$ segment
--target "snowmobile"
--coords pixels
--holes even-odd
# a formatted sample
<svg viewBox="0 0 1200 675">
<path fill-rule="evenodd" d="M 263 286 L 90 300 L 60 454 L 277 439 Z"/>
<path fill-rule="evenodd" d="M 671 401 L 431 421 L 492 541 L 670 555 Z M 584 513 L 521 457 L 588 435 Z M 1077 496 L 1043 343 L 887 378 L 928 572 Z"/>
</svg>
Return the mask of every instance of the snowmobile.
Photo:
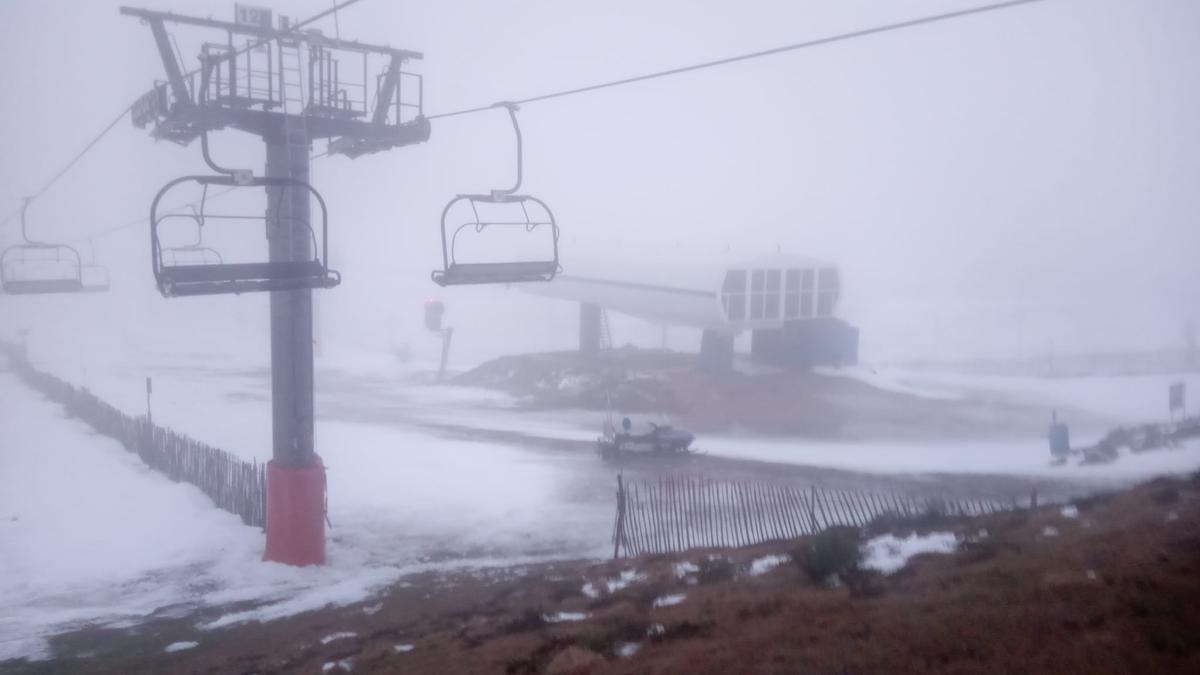
<svg viewBox="0 0 1200 675">
<path fill-rule="evenodd" d="M 666 424 L 661 425 L 650 422 L 650 430 L 645 433 L 633 433 L 630 424 L 623 424 L 624 429 L 619 431 L 609 418 L 605 423 L 602 436 L 597 440 L 598 448 L 603 457 L 613 457 L 628 454 L 681 455 L 692 454 L 690 446 L 695 439 L 694 435 L 686 430 L 678 429 Z"/>
</svg>

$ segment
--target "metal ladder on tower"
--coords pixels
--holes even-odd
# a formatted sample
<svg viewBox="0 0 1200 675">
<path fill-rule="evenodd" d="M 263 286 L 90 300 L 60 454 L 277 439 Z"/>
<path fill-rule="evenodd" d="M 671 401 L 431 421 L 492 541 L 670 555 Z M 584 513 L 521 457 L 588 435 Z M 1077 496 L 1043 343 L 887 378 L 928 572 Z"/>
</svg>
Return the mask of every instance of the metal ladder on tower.
<svg viewBox="0 0 1200 675">
<path fill-rule="evenodd" d="M 278 43 L 279 65 L 279 87 L 282 113 L 284 114 L 284 128 L 289 148 L 294 138 L 303 138 L 307 146 L 306 105 L 304 99 L 302 45 L 301 40 L 294 38 L 280 38 Z"/>
<path fill-rule="evenodd" d="M 610 322 L 605 308 L 601 307 L 599 312 L 600 316 L 600 325 L 599 348 L 602 350 L 609 350 L 613 348 L 613 340 Z"/>
</svg>

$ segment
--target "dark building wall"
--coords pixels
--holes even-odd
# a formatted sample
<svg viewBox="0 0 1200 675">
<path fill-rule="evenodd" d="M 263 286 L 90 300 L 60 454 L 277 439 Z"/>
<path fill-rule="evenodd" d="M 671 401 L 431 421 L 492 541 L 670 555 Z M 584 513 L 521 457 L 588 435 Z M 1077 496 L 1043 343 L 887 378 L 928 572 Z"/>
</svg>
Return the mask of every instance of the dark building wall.
<svg viewBox="0 0 1200 675">
<path fill-rule="evenodd" d="M 699 365 L 702 370 L 709 372 L 726 372 L 733 369 L 734 341 L 733 336 L 722 334 L 712 330 L 703 330 L 699 358 Z"/>
<path fill-rule="evenodd" d="M 751 355 L 755 362 L 787 367 L 806 368 L 827 365 L 852 365 L 858 362 L 859 332 L 857 328 L 839 319 L 827 317 L 815 319 L 787 322 L 781 329 L 757 330 L 752 331 Z"/>
</svg>

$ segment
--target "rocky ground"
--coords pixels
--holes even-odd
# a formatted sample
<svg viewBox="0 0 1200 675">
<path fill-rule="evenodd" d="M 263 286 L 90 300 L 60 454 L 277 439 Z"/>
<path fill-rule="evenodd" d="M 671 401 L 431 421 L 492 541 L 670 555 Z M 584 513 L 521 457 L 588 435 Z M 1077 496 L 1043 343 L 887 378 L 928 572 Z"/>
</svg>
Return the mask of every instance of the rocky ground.
<svg viewBox="0 0 1200 675">
<path fill-rule="evenodd" d="M 956 553 L 918 555 L 894 575 L 843 572 L 844 582 L 819 581 L 786 556 L 814 543 L 803 539 L 732 551 L 694 551 L 674 556 L 595 563 L 577 562 L 512 568 L 485 574 L 429 574 L 412 578 L 365 604 L 308 613 L 266 624 L 251 623 L 210 631 L 196 630 L 209 616 L 165 616 L 134 629 L 81 630 L 55 639 L 56 661 L 0 664 L 5 673 L 271 673 L 275 672 L 436 673 L 671 673 L 1126 672 L 1200 672 L 1200 474 L 1187 479 L 1163 479 L 1126 491 L 1031 511 L 975 518 L 879 526 L 903 535 L 912 530 L 954 532 L 959 541 Z M 752 562 L 773 555 L 779 566 L 766 570 Z M 164 652 L 168 644 L 199 642 L 183 651 Z"/>
</svg>

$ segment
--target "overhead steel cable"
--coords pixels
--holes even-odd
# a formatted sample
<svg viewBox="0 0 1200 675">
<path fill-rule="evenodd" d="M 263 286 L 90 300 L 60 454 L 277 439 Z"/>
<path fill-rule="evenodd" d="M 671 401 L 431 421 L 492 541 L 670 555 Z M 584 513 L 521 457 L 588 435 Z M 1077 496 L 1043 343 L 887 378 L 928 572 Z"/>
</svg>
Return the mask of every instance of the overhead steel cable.
<svg viewBox="0 0 1200 675">
<path fill-rule="evenodd" d="M 1011 0 L 918 18 L 791 44 L 773 48 L 621 79 L 504 102 L 520 105 L 573 95 L 686 73 L 789 52 L 940 22 L 1037 3 L 1046 0 Z M 430 120 L 493 110 L 496 103 L 428 116 Z"/>
<path fill-rule="evenodd" d="M 28 202 L 32 202 L 41 196 L 48 190 L 72 168 L 102 139 L 124 118 L 131 108 L 132 104 L 125 108 L 94 137 L 56 173 L 36 191 L 24 199 Z M 22 213 L 19 207 L 1 222 L 0 226 L 6 225 Z"/>
<path fill-rule="evenodd" d="M 1038 3 L 1047 0 L 1010 0 L 897 22 L 777 47 L 650 73 L 504 102 L 521 105 L 631 84 L 730 64 L 885 33 Z M 34 194 L 32 198 L 40 196 L 59 179 L 110 131 L 130 109 L 130 104 L 112 122 L 45 185 Z M 362 0 L 347 0 L 296 24 L 294 28 L 303 27 Z M 427 116 L 431 120 L 493 110 L 496 103 Z M 19 208 L 0 221 L 0 226 L 6 225 L 20 214 Z M 316 155 L 312 159 L 327 156 L 327 152 Z"/>
<path fill-rule="evenodd" d="M 337 12 L 360 1 L 361 0 L 347 0 L 339 4 L 335 4 L 329 9 L 323 11 L 306 20 L 295 25 L 296 28 L 305 26 L 321 19 L 329 15 L 333 14 L 336 22 L 337 18 L 336 16 Z"/>
</svg>

